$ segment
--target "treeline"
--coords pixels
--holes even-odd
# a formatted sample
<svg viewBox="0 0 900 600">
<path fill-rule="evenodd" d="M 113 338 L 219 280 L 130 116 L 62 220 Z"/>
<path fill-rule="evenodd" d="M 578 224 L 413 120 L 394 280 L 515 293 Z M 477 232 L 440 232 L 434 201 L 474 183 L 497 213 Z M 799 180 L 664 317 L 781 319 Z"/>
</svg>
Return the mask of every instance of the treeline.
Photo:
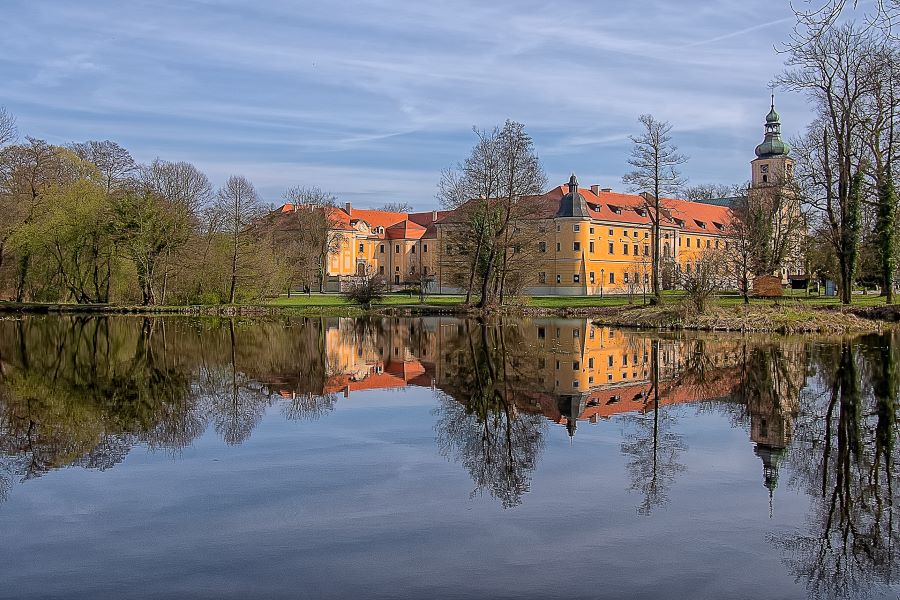
<svg viewBox="0 0 900 600">
<path fill-rule="evenodd" d="M 797 169 L 796 179 L 812 222 L 806 253 L 811 272 L 839 283 L 842 301 L 849 304 L 853 286 L 858 283 L 879 285 L 890 303 L 897 276 L 897 196 L 895 186 L 898 170 L 896 158 L 900 128 L 896 123 L 900 104 L 900 53 L 892 31 L 869 24 L 810 22 L 801 19 L 799 28 L 787 48 L 787 69 L 774 80 L 781 89 L 800 92 L 807 97 L 815 117 L 803 135 L 794 141 Z"/>
<path fill-rule="evenodd" d="M 112 141 L 91 141 L 60 146 L 29 137 L 17 144 L 13 120 L 4 110 L 0 113 L 0 143 L 0 299 L 49 302 L 170 304 L 244 302 L 281 292 L 292 286 L 307 285 L 320 279 L 326 223 L 311 211 L 302 211 L 290 218 L 271 222 L 271 207 L 264 204 L 249 179 L 235 175 L 216 191 L 207 176 L 192 164 L 158 159 L 139 165 L 125 148 Z M 310 202 L 333 203 L 335 199 L 315 188 L 295 188 L 287 193 Z"/>
</svg>

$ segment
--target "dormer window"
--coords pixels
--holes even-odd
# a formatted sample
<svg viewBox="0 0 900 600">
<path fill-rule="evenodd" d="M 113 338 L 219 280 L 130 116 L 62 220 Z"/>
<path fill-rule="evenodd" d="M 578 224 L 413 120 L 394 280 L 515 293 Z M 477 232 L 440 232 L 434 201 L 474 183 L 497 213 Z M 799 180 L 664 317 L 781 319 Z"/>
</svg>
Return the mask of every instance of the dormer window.
<svg viewBox="0 0 900 600">
<path fill-rule="evenodd" d="M 615 214 L 621 214 L 621 208 L 617 206 L 613 205 L 608 205 L 609 209 Z"/>
<path fill-rule="evenodd" d="M 713 221 L 714 226 L 719 230 L 721 231 L 724 230 L 724 225 L 720 223 L 714 222 Z"/>
<path fill-rule="evenodd" d="M 642 217 L 645 217 L 647 213 L 646 212 L 643 208 L 637 208 L 636 211 L 637 214 Z"/>
<path fill-rule="evenodd" d="M 695 223 L 702 229 L 706 229 L 706 223 L 695 219 Z"/>
<path fill-rule="evenodd" d="M 682 219 L 675 218 L 674 220 L 677 226 L 680 227 L 684 227 L 685 223 Z"/>
</svg>

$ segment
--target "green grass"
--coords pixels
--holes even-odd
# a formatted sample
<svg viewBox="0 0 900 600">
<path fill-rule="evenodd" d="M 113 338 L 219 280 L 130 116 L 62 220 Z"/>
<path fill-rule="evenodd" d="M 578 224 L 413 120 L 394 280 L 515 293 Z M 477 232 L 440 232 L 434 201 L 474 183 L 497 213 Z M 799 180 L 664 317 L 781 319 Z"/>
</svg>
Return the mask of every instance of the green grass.
<svg viewBox="0 0 900 600">
<path fill-rule="evenodd" d="M 627 295 L 584 296 L 540 296 L 530 297 L 524 300 L 524 305 L 533 308 L 556 309 L 577 308 L 614 307 L 633 305 L 643 305 L 643 294 L 635 294 L 630 304 Z M 290 298 L 282 297 L 269 301 L 271 305 L 296 308 L 348 308 L 357 306 L 339 294 L 324 294 L 314 293 L 310 295 L 295 295 Z M 773 298 L 751 298 L 750 303 L 756 305 L 794 304 L 800 307 L 839 306 L 840 298 L 811 295 L 807 296 L 804 291 L 786 290 L 785 295 L 777 300 Z M 379 306 L 397 306 L 420 305 L 418 295 L 410 296 L 404 293 L 390 293 L 374 305 Z M 463 303 L 464 297 L 460 295 L 428 295 L 423 304 L 430 306 L 457 306 Z M 877 306 L 884 305 L 884 298 L 873 294 L 863 295 L 854 293 L 852 306 Z M 714 303 L 719 306 L 728 307 L 742 305 L 743 299 L 739 294 L 726 294 L 715 299 Z M 685 295 L 683 291 L 664 291 L 663 295 L 666 303 L 674 303 L 683 300 Z"/>
</svg>

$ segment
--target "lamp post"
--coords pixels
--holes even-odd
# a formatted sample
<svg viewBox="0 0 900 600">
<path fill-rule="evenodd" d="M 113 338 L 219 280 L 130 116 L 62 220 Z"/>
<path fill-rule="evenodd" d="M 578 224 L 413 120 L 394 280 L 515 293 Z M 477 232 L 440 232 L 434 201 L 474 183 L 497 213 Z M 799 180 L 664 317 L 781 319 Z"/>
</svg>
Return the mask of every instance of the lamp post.
<svg viewBox="0 0 900 600">
<path fill-rule="evenodd" d="M 602 268 L 600 270 L 601 274 L 600 285 L 600 296 L 602 299 L 603 295 L 603 287 L 605 276 L 605 270 L 606 269 Z"/>
</svg>

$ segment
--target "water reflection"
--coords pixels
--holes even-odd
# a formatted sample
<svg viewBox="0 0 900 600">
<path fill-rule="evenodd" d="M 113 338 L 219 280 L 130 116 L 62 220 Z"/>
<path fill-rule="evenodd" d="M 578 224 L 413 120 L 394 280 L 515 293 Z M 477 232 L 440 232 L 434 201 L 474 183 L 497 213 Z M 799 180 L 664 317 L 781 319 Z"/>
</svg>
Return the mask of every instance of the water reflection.
<svg viewBox="0 0 900 600">
<path fill-rule="evenodd" d="M 776 490 L 786 482 L 812 499 L 806 523 L 768 537 L 793 575 L 808 586 L 811 597 L 862 595 L 876 584 L 893 583 L 898 563 L 898 533 L 894 518 L 897 447 L 900 336 L 894 333 L 842 339 L 781 339 L 699 335 L 651 335 L 593 326 L 586 320 L 544 319 L 483 321 L 446 318 L 394 319 L 303 319 L 254 322 L 224 319 L 46 318 L 0 321 L 0 501 L 11 493 L 15 484 L 67 466 L 106 470 L 120 463 L 136 445 L 176 455 L 211 428 L 228 445 L 244 443 L 273 406 L 289 420 L 319 420 L 351 395 L 371 390 L 416 387 L 435 390 L 434 435 L 438 452 L 467 471 L 474 495 L 487 495 L 507 509 L 524 503 L 542 454 L 556 430 L 576 441 L 580 427 L 612 421 L 622 430 L 619 446 L 635 511 L 646 517 L 671 502 L 672 491 L 688 468 L 689 445 L 683 427 L 691 412 L 729 415 L 733 426 L 745 429 L 769 498 L 769 511 L 776 510 Z"/>
</svg>

